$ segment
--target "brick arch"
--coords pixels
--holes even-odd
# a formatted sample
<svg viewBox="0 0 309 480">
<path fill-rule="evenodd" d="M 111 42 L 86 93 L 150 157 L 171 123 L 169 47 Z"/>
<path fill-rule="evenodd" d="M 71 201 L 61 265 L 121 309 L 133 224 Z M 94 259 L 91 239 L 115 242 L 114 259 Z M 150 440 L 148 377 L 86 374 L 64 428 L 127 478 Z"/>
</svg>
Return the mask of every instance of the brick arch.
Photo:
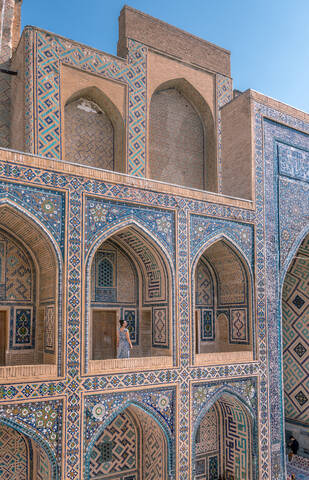
<svg viewBox="0 0 309 480">
<path fill-rule="evenodd" d="M 87 480 L 95 478 L 92 473 L 96 475 L 100 474 L 102 479 L 107 475 L 119 480 L 131 475 L 133 479 L 142 478 L 146 480 L 167 480 L 172 471 L 173 459 L 171 437 L 166 427 L 157 417 L 156 413 L 138 402 L 133 401 L 123 405 L 109 417 L 94 435 L 87 450 L 85 458 L 85 472 Z M 102 460 L 102 452 L 108 450 L 108 445 L 102 446 L 102 441 L 111 441 L 110 452 L 113 458 L 102 467 L 98 459 Z"/>
<path fill-rule="evenodd" d="M 6 477 L 12 480 L 31 480 L 35 478 L 37 480 L 59 480 L 57 463 L 52 451 L 44 439 L 37 433 L 32 431 L 26 426 L 15 422 L 10 419 L 0 418 L 0 472 L 11 476 Z M 16 443 L 23 448 L 19 451 L 12 449 Z M 5 455 L 5 466 L 1 465 L 1 455 Z M 9 467 L 12 465 L 13 469 L 10 473 Z"/>
<path fill-rule="evenodd" d="M 33 326 L 32 346 L 27 346 L 28 352 L 32 349 L 40 360 L 32 361 L 28 353 L 21 363 L 25 365 L 45 364 L 56 365 L 58 345 L 61 341 L 61 312 L 62 312 L 60 279 L 62 274 L 62 257 L 58 246 L 52 236 L 39 221 L 23 208 L 6 199 L 2 199 L 0 204 L 1 218 L 0 226 L 6 234 L 22 244 L 29 254 L 35 266 L 36 287 L 33 294 L 34 298 L 33 310 L 26 315 L 42 330 L 40 336 L 36 334 Z M 10 308 L 15 310 L 10 314 L 14 324 L 18 306 L 25 310 L 25 306 L 20 301 L 15 306 L 10 302 Z M 58 372 L 61 367 L 61 362 L 58 362 Z M 16 364 L 13 358 L 11 365 Z M 34 369 L 33 375 L 37 374 Z"/>
<path fill-rule="evenodd" d="M 217 191 L 216 136 L 213 116 L 209 105 L 197 90 L 185 78 L 178 78 L 161 84 L 153 93 L 150 106 L 149 163 L 148 168 L 149 176 L 153 179 L 176 183 L 180 185 L 213 191 Z"/>
<path fill-rule="evenodd" d="M 121 114 L 116 106 L 104 92 L 97 87 L 93 86 L 75 92 L 66 102 L 64 109 L 65 123 L 65 145 L 64 156 L 67 161 L 82 164 L 114 171 L 126 172 L 125 159 L 125 137 L 124 122 Z"/>
<path fill-rule="evenodd" d="M 213 395 L 199 413 L 194 425 L 192 436 L 192 444 L 194 479 L 209 480 L 223 474 L 229 478 L 242 478 L 247 480 L 258 479 L 257 460 L 258 456 L 256 443 L 253 439 L 257 436 L 256 420 L 252 411 L 241 397 L 231 389 L 223 387 Z"/>
<path fill-rule="evenodd" d="M 223 234 L 209 240 L 198 252 L 193 260 L 191 274 L 192 301 L 195 317 L 195 323 L 192 327 L 195 340 L 195 353 L 202 353 L 239 352 L 240 358 L 249 356 L 248 361 L 252 357 L 254 338 L 253 289 L 253 279 L 251 269 L 246 257 L 235 244 L 232 240 Z M 195 302 L 198 297 L 196 277 L 200 270 L 199 266 L 206 264 L 211 280 L 208 284 L 213 285 L 214 292 L 214 300 L 208 305 L 199 305 Z M 227 334 L 221 330 L 227 322 L 229 327 Z M 224 341 L 227 336 L 228 342 Z"/>
</svg>

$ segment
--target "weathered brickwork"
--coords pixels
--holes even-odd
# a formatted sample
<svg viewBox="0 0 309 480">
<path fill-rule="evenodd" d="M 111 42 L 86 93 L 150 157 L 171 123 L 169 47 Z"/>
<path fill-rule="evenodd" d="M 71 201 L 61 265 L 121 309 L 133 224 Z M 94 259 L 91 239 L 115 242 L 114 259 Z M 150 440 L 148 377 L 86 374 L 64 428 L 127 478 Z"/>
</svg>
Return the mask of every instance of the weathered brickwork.
<svg viewBox="0 0 309 480">
<path fill-rule="evenodd" d="M 308 178 L 305 166 L 309 149 L 309 116 L 249 90 L 233 100 L 228 52 L 127 7 L 121 12 L 119 50 L 127 58 L 118 58 L 29 26 L 17 51 L 25 67 L 20 79 L 24 100 L 18 121 L 12 116 L 12 125 L 25 125 L 5 146 L 22 143 L 30 154 L 0 149 L 0 472 L 5 470 L 1 455 L 7 455 L 6 472 L 22 465 L 22 474 L 28 471 L 41 480 L 79 480 L 84 479 L 161 480 L 216 479 L 221 473 L 245 480 L 285 480 L 284 420 L 283 393 L 287 394 L 286 416 L 308 424 L 308 333 L 304 325 L 308 305 L 304 261 L 297 257 L 307 254 L 308 216 Z M 116 331 L 118 319 L 127 321 L 133 348 L 130 358 L 116 358 Z M 239 192 L 241 199 L 221 195 L 226 192 L 235 195 L 241 180 L 249 182 Z M 197 46 L 193 52 L 182 51 L 185 43 Z M 8 113 L 4 97 L 1 108 Z M 76 128 L 70 136 L 69 122 Z M 13 113 L 18 105 L 12 97 Z M 211 183 L 212 193 L 203 190 Z"/>
</svg>

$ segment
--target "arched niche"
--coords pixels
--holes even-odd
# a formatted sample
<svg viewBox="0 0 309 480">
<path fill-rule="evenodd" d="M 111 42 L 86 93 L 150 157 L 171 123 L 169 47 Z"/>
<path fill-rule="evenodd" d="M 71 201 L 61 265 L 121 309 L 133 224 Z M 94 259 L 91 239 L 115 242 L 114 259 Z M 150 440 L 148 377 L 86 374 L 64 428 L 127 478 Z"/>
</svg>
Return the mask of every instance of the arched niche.
<svg viewBox="0 0 309 480">
<path fill-rule="evenodd" d="M 221 478 L 230 478 L 251 480 L 258 477 L 258 473 L 253 469 L 255 452 L 253 452 L 254 436 L 253 420 L 246 406 L 236 397 L 227 393 L 223 393 L 204 414 L 200 419 L 194 434 L 193 442 L 194 470 L 194 478 L 197 480 L 211 480 Z"/>
<path fill-rule="evenodd" d="M 13 480 L 33 480 L 37 479 L 44 480 L 56 480 L 54 469 L 53 469 L 48 455 L 41 444 L 11 427 L 0 423 L 0 466 L 1 478 Z"/>
<path fill-rule="evenodd" d="M 194 350 L 195 364 L 207 364 L 227 362 L 234 363 L 253 360 L 253 318 L 251 277 L 248 265 L 241 253 L 226 238 L 220 238 L 202 251 L 196 260 L 192 270 L 192 274 L 194 333 Z"/>
<path fill-rule="evenodd" d="M 296 438 L 300 446 L 299 454 L 304 455 L 309 449 L 309 443 L 307 434 L 309 426 L 309 390 L 308 386 L 309 330 L 309 234 L 307 234 L 297 250 L 289 266 L 284 279 L 282 294 L 282 334 L 283 356 L 284 397 L 285 413 L 285 424 L 287 440 L 291 434 Z"/>
<path fill-rule="evenodd" d="M 125 136 L 123 119 L 118 109 L 110 99 L 97 87 L 90 87 L 81 90 L 73 94 L 67 101 L 64 108 L 64 121 L 65 125 L 64 144 L 64 157 L 66 161 L 108 170 L 122 172 L 126 172 L 125 163 Z"/>
<path fill-rule="evenodd" d="M 0 378 L 4 379 L 14 377 L 53 376 L 57 375 L 57 366 L 59 335 L 58 323 L 61 319 L 61 303 L 59 297 L 59 278 L 61 266 L 60 257 L 51 240 L 41 227 L 24 212 L 16 206 L 5 204 L 0 206 L 1 219 L 0 224 L 0 262 L 1 266 L 0 277 L 0 355 L 1 359 Z"/>
<path fill-rule="evenodd" d="M 150 104 L 149 153 L 148 176 L 153 179 L 190 187 L 212 191 L 217 191 L 216 135 L 212 113 L 208 104 L 198 91 L 186 79 L 175 79 L 159 86 L 153 94 Z"/>
<path fill-rule="evenodd" d="M 146 368 L 173 365 L 172 297 L 171 271 L 169 264 L 162 251 L 148 235 L 137 226 L 128 226 L 120 229 L 98 244 L 88 259 L 89 284 L 87 301 L 88 321 L 88 372 L 96 372 L 110 369 L 115 370 Z M 116 340 L 119 327 L 119 319 L 127 322 L 133 347 L 130 351 L 130 358 L 117 358 L 117 349 Z"/>
<path fill-rule="evenodd" d="M 147 412 L 135 405 L 131 405 L 119 413 L 99 435 L 96 440 L 86 461 L 86 479 L 93 480 L 96 478 L 105 479 L 116 478 L 120 480 L 130 479 L 135 480 L 143 478 L 148 479 L 154 478 L 162 480 L 168 480 L 168 449 L 166 437 L 161 427 Z"/>
</svg>

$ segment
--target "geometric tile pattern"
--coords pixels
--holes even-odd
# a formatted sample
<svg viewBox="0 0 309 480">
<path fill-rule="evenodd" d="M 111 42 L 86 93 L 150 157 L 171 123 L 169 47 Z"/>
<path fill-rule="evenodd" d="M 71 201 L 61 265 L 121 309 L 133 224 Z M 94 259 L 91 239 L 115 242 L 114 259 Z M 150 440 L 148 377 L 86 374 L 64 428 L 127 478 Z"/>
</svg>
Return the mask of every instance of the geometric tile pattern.
<svg viewBox="0 0 309 480">
<path fill-rule="evenodd" d="M 18 348 L 32 347 L 34 342 L 33 333 L 33 326 L 32 309 L 28 308 L 14 308 L 14 322 L 12 344 L 12 348 Z"/>
<path fill-rule="evenodd" d="M 305 424 L 309 424 L 309 315 L 309 235 L 307 235 L 300 246 L 294 258 L 286 275 L 283 287 L 283 354 L 285 406 L 285 415 L 287 419 L 296 420 Z"/>
<path fill-rule="evenodd" d="M 0 300 L 9 302 L 16 301 L 31 301 L 33 297 L 34 268 L 31 259 L 30 255 L 26 252 L 24 248 L 17 244 L 17 242 L 1 230 L 0 238 L 6 255 L 2 257 L 5 262 L 2 266 L 3 274 L 5 279 L 3 291 Z"/>
<path fill-rule="evenodd" d="M 51 468 L 47 453 L 45 451 L 40 445 L 37 445 L 37 480 L 51 480 L 52 476 Z"/>
<path fill-rule="evenodd" d="M 247 309 L 243 308 L 236 309 L 231 309 L 230 320 L 230 329 L 229 327 L 230 335 L 230 343 L 247 343 L 249 342 L 247 313 Z"/>
<path fill-rule="evenodd" d="M 296 179 L 305 181 L 309 181 L 309 172 L 308 168 L 309 158 L 309 153 L 303 150 L 290 146 L 283 144 L 278 143 L 278 150 L 279 172 L 280 175 L 284 175 Z"/>
<path fill-rule="evenodd" d="M 236 478 L 240 480 L 248 480 L 251 476 L 251 464 L 252 462 L 250 457 L 252 432 L 248 416 L 245 411 L 238 402 L 234 401 L 228 397 L 223 397 L 217 401 L 221 408 L 222 419 L 221 428 L 221 435 L 223 438 L 222 455 L 223 453 L 223 470 L 228 478 Z"/>
<path fill-rule="evenodd" d="M 55 318 L 55 307 L 52 305 L 50 305 L 45 308 L 44 332 L 44 351 L 47 353 L 54 353 L 55 347 L 55 333 L 56 329 Z"/>
<path fill-rule="evenodd" d="M 269 406 L 270 416 L 269 434 L 272 444 L 270 459 L 265 447 L 261 446 L 262 472 L 267 471 L 270 466 L 270 473 L 266 474 L 272 478 L 284 478 L 285 473 L 283 444 L 284 438 L 282 419 L 284 414 L 283 405 L 283 391 L 281 381 L 281 369 L 278 361 L 281 357 L 281 311 L 278 307 L 281 289 L 287 269 L 305 233 L 308 223 L 308 184 L 293 178 L 279 175 L 277 148 L 278 142 L 303 150 L 308 150 L 308 140 L 309 126 L 306 122 L 274 109 L 260 103 L 255 103 L 255 149 L 257 169 L 256 195 L 260 202 L 256 210 L 258 226 L 256 233 L 256 238 L 268 246 L 265 251 L 265 264 L 264 281 L 258 271 L 257 278 L 257 288 L 266 288 L 267 294 L 267 309 L 263 314 L 268 320 L 268 333 L 264 328 L 263 337 L 267 336 L 267 343 L 259 337 L 259 349 L 262 354 L 261 361 L 265 360 L 267 367 L 261 390 L 263 398 L 259 401 Z M 275 260 L 278 250 L 280 257 L 280 268 Z M 260 221 L 264 216 L 265 226 L 264 232 Z M 260 298 L 258 294 L 257 303 L 259 311 Z M 267 388 L 272 394 L 267 398 Z M 267 433 L 262 426 L 262 435 Z M 279 219 L 275 212 L 279 209 Z M 263 184 L 263 175 L 265 175 L 265 184 Z"/>
<path fill-rule="evenodd" d="M 201 341 L 213 341 L 215 338 L 215 331 L 214 318 L 213 311 L 208 309 L 201 309 L 197 311 L 199 311 L 201 316 L 201 331 L 200 335 Z"/>
<path fill-rule="evenodd" d="M 27 445 L 23 436 L 13 429 L 4 425 L 0 425 L 0 476 L 1 480 L 28 480 L 29 471 L 28 470 L 28 450 Z"/>
<path fill-rule="evenodd" d="M 103 476 L 118 472 L 124 472 L 128 473 L 138 468 L 137 459 L 139 443 L 139 439 L 137 433 L 137 428 L 132 418 L 126 411 L 119 414 L 103 432 L 101 436 L 97 440 L 93 448 L 90 459 L 90 478 L 94 478 Z M 107 441 L 112 444 L 110 458 L 104 458 L 103 454 L 104 450 L 104 445 Z"/>
<path fill-rule="evenodd" d="M 63 130 L 63 124 L 60 105 L 61 98 L 60 85 L 60 62 L 104 77 L 121 81 L 127 85 L 129 98 L 128 103 L 128 145 L 127 149 L 128 165 L 127 173 L 141 177 L 145 176 L 145 137 L 146 85 L 145 67 L 146 63 L 146 47 L 132 40 L 129 41 L 129 54 L 128 61 L 116 58 L 87 47 L 81 46 L 57 36 L 33 28 L 33 36 L 27 35 L 27 41 L 36 50 L 36 55 L 33 59 L 27 58 L 26 62 L 34 65 L 34 75 L 28 77 L 28 82 L 32 83 L 32 87 L 37 93 L 37 103 L 34 107 L 37 113 L 34 128 L 36 138 L 35 143 L 28 144 L 29 151 L 47 157 L 62 158 L 61 130 Z M 26 128 L 30 131 L 34 118 L 30 113 L 27 117 L 28 124 Z M 33 50 L 28 47 L 26 51 L 29 57 L 33 55 Z"/>
<path fill-rule="evenodd" d="M 152 347 L 160 347 L 169 348 L 169 330 L 168 311 L 167 307 L 153 307 L 152 326 Z"/>
</svg>

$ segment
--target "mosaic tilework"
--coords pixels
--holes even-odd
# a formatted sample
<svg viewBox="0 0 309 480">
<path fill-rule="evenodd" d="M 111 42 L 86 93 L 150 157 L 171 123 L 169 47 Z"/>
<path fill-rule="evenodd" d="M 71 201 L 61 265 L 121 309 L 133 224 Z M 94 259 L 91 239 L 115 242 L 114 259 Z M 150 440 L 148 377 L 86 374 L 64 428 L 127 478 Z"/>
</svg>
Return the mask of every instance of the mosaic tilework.
<svg viewBox="0 0 309 480">
<path fill-rule="evenodd" d="M 283 144 L 278 143 L 278 151 L 279 173 L 280 175 L 284 175 L 292 178 L 309 182 L 309 174 L 308 170 L 309 156 L 309 152 L 304 150 Z"/>
<path fill-rule="evenodd" d="M 233 83 L 232 79 L 223 75 L 216 74 L 216 86 L 217 108 L 218 108 L 217 115 L 217 126 L 218 148 L 218 189 L 219 193 L 222 193 L 222 168 L 221 137 L 222 133 L 221 114 L 220 108 L 224 105 L 232 100 L 233 96 Z"/>
<path fill-rule="evenodd" d="M 195 281 L 196 297 L 195 302 L 198 307 L 200 305 L 205 306 L 212 306 L 214 301 L 213 297 L 214 295 L 212 278 L 208 268 L 201 257 L 201 261 L 199 261 L 196 268 Z"/>
<path fill-rule="evenodd" d="M 28 460 L 28 449 L 25 440 L 22 435 L 13 429 L 4 425 L 0 425 L 0 476 L 1 480 L 28 480 L 29 469 Z"/>
<path fill-rule="evenodd" d="M 215 338 L 215 328 L 213 311 L 208 309 L 200 309 L 201 321 L 201 341 L 213 341 Z"/>
<path fill-rule="evenodd" d="M 154 307 L 152 311 L 152 343 L 153 347 L 169 348 L 169 324 L 168 307 Z"/>
<path fill-rule="evenodd" d="M 88 198 L 86 205 L 86 232 L 85 236 L 87 251 L 100 235 L 102 231 L 102 227 L 106 228 L 107 224 L 111 229 L 111 227 L 129 219 L 133 221 L 135 220 L 140 224 L 145 226 L 150 232 L 155 234 L 170 253 L 173 259 L 175 252 L 175 234 L 174 230 L 175 226 L 174 213 L 167 210 L 157 210 L 149 208 L 141 208 L 132 204 L 116 202 L 106 201 L 100 199 Z"/>
<path fill-rule="evenodd" d="M 155 446 L 158 442 L 159 431 L 163 430 L 168 439 L 169 447 L 169 455 L 168 462 L 169 468 L 172 468 L 174 454 L 173 449 L 175 429 L 175 392 L 173 388 L 131 391 L 120 393 L 111 393 L 99 395 L 91 395 L 86 397 L 85 402 L 85 414 L 86 418 L 85 439 L 87 450 L 86 462 L 85 466 L 87 475 L 89 466 L 88 465 L 91 460 L 91 452 L 94 444 L 94 440 L 98 435 L 98 433 L 104 430 L 106 425 L 110 425 L 113 419 L 117 419 L 122 410 L 131 405 L 134 411 L 144 410 L 144 413 L 139 414 L 145 419 L 149 413 L 153 419 L 156 419 L 156 427 L 152 429 L 154 436 L 152 436 L 150 430 L 145 432 L 151 445 Z M 153 468 L 160 468 L 160 459 L 151 448 L 147 455 L 151 455 Z M 146 431 L 148 429 L 150 419 L 147 419 Z M 149 472 L 149 479 L 151 479 L 151 473 Z"/>
<path fill-rule="evenodd" d="M 307 236 L 298 250 L 296 256 L 289 269 L 285 278 L 282 297 L 283 301 L 283 351 L 284 373 L 285 411 L 286 418 L 295 420 L 305 423 L 309 423 L 309 380 L 308 376 L 309 366 L 309 329 L 308 325 L 309 303 L 309 290 L 308 286 L 309 274 L 309 237 Z"/>
<path fill-rule="evenodd" d="M 237 343 L 248 343 L 249 341 L 248 321 L 247 316 L 247 309 L 243 308 L 239 308 L 237 309 L 231 309 L 230 320 L 230 326 L 229 330 L 230 334 L 230 338 L 229 339 L 230 343 L 236 342 Z"/>
<path fill-rule="evenodd" d="M 22 348 L 29 347 L 33 347 L 34 341 L 33 335 L 34 329 L 33 320 L 32 309 L 28 308 L 14 308 L 14 321 L 13 330 L 12 347 L 15 348 L 21 347 Z"/>
<path fill-rule="evenodd" d="M 285 178 L 279 178 L 279 185 L 280 207 L 279 215 L 280 233 L 280 261 L 282 268 L 293 248 L 293 245 L 297 238 L 302 235 L 303 230 L 307 229 L 308 225 L 309 199 L 309 183 L 295 182 Z M 301 202 L 297 201 L 302 198 Z"/>
<path fill-rule="evenodd" d="M 143 439 L 143 450 L 142 455 L 143 475 L 145 480 L 156 480 L 160 478 L 166 478 L 166 469 L 165 465 L 166 461 L 166 450 L 164 434 L 162 430 L 156 422 L 147 414 L 144 411 L 140 410 L 138 414 L 139 420 L 141 424 Z"/>
<path fill-rule="evenodd" d="M 131 416 L 126 411 L 118 415 L 107 427 L 102 434 L 97 440 L 92 450 L 90 458 L 90 479 L 95 477 L 113 473 L 127 471 L 127 473 L 138 468 L 137 460 L 139 441 L 137 433 L 137 429 Z M 111 444 L 111 452 L 106 452 L 107 448 L 106 442 Z"/>
<path fill-rule="evenodd" d="M 146 109 L 146 78 L 145 73 L 147 48 L 132 40 L 129 41 L 129 52 L 128 61 L 118 59 L 90 48 L 38 30 L 32 30 L 33 36 L 28 34 L 27 39 L 28 44 L 33 41 L 37 57 L 31 58 L 33 52 L 28 48 L 25 53 L 27 54 L 26 63 L 33 63 L 37 82 L 33 82 L 33 76 L 29 75 L 28 80 L 36 91 L 37 101 L 36 109 L 37 119 L 34 129 L 36 138 L 35 144 L 28 144 L 29 151 L 48 157 L 62 158 L 61 131 L 63 127 L 60 110 L 59 68 L 61 63 L 77 67 L 83 70 L 101 75 L 105 77 L 121 81 L 128 85 L 129 99 L 128 128 L 129 128 L 127 153 L 128 159 L 128 174 L 139 176 L 145 176 L 145 122 L 144 118 Z M 28 122 L 27 131 L 34 128 L 28 124 L 33 122 L 33 117 L 30 113 L 27 117 Z"/>
<path fill-rule="evenodd" d="M 249 420 L 243 408 L 237 403 L 225 398 L 218 400 L 221 408 L 223 418 L 222 433 L 224 445 L 223 448 L 223 469 L 228 478 L 236 478 L 240 480 L 246 480 L 251 477 L 250 472 L 250 456 L 251 436 Z"/>
<path fill-rule="evenodd" d="M 37 445 L 38 449 L 37 462 L 37 480 L 50 480 L 52 475 L 50 462 L 47 454 L 43 448 L 39 445 Z"/>
<path fill-rule="evenodd" d="M 39 219 L 49 230 L 58 243 L 63 253 L 64 247 L 64 225 L 65 203 L 65 198 L 63 192 L 42 189 L 32 186 L 15 183 L 4 182 L 0 182 L 0 199 L 7 199 L 11 200 L 32 213 L 34 217 Z M 26 168 L 24 172 L 25 178 L 30 181 L 36 176 L 33 170 Z M 54 182 L 54 175 L 50 173 L 44 172 L 46 181 L 52 186 Z M 2 175 L 6 175 L 11 168 L 7 163 L 2 166 Z M 15 179 L 19 177 L 19 173 L 18 168 L 12 172 Z"/>
<path fill-rule="evenodd" d="M 303 222 L 305 213 L 303 202 L 299 203 L 299 198 L 307 198 L 296 195 L 290 190 L 291 195 L 289 199 L 281 194 L 279 205 L 281 210 L 282 204 L 289 204 L 286 214 L 285 223 L 280 222 L 280 230 L 277 218 L 274 218 L 274 213 L 278 207 L 277 187 L 278 181 L 277 176 L 278 172 L 276 149 L 277 142 L 281 140 L 286 144 L 290 144 L 295 147 L 308 148 L 308 136 L 300 131 L 309 132 L 308 125 L 301 121 L 262 105 L 255 104 L 255 131 L 256 143 L 255 147 L 258 166 L 265 164 L 265 194 L 270 201 L 265 203 L 267 249 L 266 250 L 266 261 L 267 273 L 265 277 L 268 297 L 267 314 L 269 328 L 267 357 L 271 374 L 269 378 L 269 386 L 271 393 L 269 400 L 271 416 L 270 429 L 270 438 L 272 439 L 271 464 L 272 478 L 283 479 L 285 470 L 283 446 L 283 428 L 282 419 L 284 414 L 283 407 L 282 389 L 280 382 L 281 373 L 278 367 L 278 360 L 281 356 L 279 337 L 281 324 L 281 313 L 278 309 L 277 299 L 280 298 L 279 272 L 274 261 L 279 248 L 277 240 L 279 231 L 280 233 L 280 252 L 292 247 L 293 241 L 287 249 L 290 237 L 282 234 L 287 223 L 289 223 L 289 233 L 294 236 L 294 244 L 300 234 L 298 230 L 299 223 Z M 289 263 L 295 252 L 295 245 L 288 254 L 284 267 Z M 262 183 L 257 181 L 257 195 L 262 194 Z M 297 217 L 291 215 L 291 210 L 295 207 L 300 209 Z M 263 115 L 275 121 L 263 120 Z M 295 192 L 300 188 L 295 180 Z M 276 122 L 284 122 L 284 126 Z M 264 460 L 264 453 L 262 448 L 262 457 Z M 257 239 L 259 236 L 259 231 L 257 231 Z"/>
<path fill-rule="evenodd" d="M 129 331 L 130 333 L 130 339 L 133 345 L 138 343 L 139 332 L 138 331 L 138 321 L 136 309 L 132 310 L 132 309 L 128 310 L 124 309 L 123 312 L 123 319 L 127 322 Z"/>
<path fill-rule="evenodd" d="M 191 215 L 190 238 L 190 251 L 191 259 L 193 259 L 203 246 L 211 239 L 224 236 L 231 239 L 243 252 L 246 256 L 249 263 L 253 266 L 253 250 L 254 246 L 253 237 L 253 227 L 249 225 L 245 225 L 237 222 L 229 222 L 215 218 L 210 218 L 197 215 Z"/>
<path fill-rule="evenodd" d="M 0 300 L 9 302 L 16 301 L 30 302 L 33 298 L 33 285 L 35 280 L 33 264 L 29 255 L 21 245 L 9 235 L 5 232 L 1 230 L 0 232 L 1 246 L 1 281 Z"/>
<path fill-rule="evenodd" d="M 55 347 L 55 326 L 56 328 L 55 321 L 55 307 L 52 305 L 45 307 L 44 331 L 44 351 L 47 353 L 54 353 Z"/>
</svg>

